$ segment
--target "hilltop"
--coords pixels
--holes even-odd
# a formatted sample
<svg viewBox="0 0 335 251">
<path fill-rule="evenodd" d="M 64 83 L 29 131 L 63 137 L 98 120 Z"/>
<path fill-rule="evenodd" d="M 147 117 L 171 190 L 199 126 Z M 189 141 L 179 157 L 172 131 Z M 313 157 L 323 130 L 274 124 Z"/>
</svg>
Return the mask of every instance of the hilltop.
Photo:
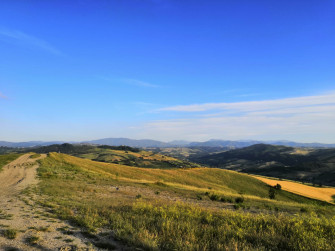
<svg viewBox="0 0 335 251">
<path fill-rule="evenodd" d="M 149 151 L 147 151 L 137 148 L 126 146 L 91 145 L 83 144 L 71 144 L 66 143 L 62 144 L 58 144 L 47 146 L 37 147 L 32 149 L 30 148 L 23 151 L 33 151 L 37 153 L 44 153 L 55 152 L 64 153 L 83 158 L 97 161 L 131 166 L 153 168 L 185 168 L 198 167 L 199 165 L 186 160 L 182 160 L 172 157 L 167 156 Z"/>
</svg>

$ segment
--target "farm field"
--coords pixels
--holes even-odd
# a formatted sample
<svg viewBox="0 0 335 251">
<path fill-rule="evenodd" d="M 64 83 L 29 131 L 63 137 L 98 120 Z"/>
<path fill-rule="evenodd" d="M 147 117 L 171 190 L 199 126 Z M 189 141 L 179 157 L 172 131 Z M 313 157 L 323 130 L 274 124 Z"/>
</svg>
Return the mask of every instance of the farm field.
<svg viewBox="0 0 335 251">
<path fill-rule="evenodd" d="M 277 184 L 280 184 L 283 190 L 287 191 L 307 197 L 325 201 L 330 202 L 334 202 L 335 190 L 335 188 L 325 187 L 318 187 L 307 185 L 302 184 L 292 181 L 283 181 L 281 180 L 268 178 L 259 176 L 251 175 L 252 176 L 264 182 L 269 185 L 274 186 Z"/>
</svg>

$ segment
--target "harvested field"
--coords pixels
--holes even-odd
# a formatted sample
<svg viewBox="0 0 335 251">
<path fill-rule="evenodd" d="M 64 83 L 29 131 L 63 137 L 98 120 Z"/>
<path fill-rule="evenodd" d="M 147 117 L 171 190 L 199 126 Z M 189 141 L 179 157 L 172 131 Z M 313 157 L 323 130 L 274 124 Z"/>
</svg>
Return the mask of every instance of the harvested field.
<svg viewBox="0 0 335 251">
<path fill-rule="evenodd" d="M 333 200 L 332 196 L 335 195 L 335 188 L 331 188 L 327 187 L 328 188 L 310 186 L 291 181 L 281 181 L 276 179 L 272 179 L 258 176 L 251 175 L 254 177 L 264 182 L 269 185 L 273 186 L 277 184 L 281 185 L 282 189 L 296 194 L 311 198 L 325 201 L 329 202 L 333 202 Z"/>
</svg>

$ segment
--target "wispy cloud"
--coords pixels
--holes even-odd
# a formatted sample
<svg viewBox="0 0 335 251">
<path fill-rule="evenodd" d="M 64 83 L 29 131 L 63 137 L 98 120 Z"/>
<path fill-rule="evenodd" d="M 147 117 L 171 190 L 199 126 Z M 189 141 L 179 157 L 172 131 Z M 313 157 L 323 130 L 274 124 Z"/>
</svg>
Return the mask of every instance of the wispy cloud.
<svg viewBox="0 0 335 251">
<path fill-rule="evenodd" d="M 135 79 L 121 79 L 121 81 L 127 84 L 137 86 L 143 87 L 156 88 L 160 86 L 154 84 L 139 80 Z"/>
<path fill-rule="evenodd" d="M 136 86 L 140 87 L 153 88 L 157 88 L 161 86 L 155 84 L 149 83 L 148 82 L 136 79 L 128 78 L 113 78 L 101 76 L 98 76 L 98 78 L 109 82 L 116 83 L 120 83 L 128 85 Z"/>
<path fill-rule="evenodd" d="M 310 96 L 290 98 L 278 99 L 273 100 L 253 101 L 240 102 L 228 103 L 210 103 L 200 104 L 184 105 L 168 107 L 159 109 L 158 111 L 163 111 L 186 112 L 202 112 L 214 110 L 234 111 L 239 112 L 251 112 L 269 110 L 271 111 L 276 110 L 281 110 L 285 108 L 315 106 L 331 104 L 335 104 L 335 92 L 316 96 Z"/>
<path fill-rule="evenodd" d="M 8 97 L 4 95 L 4 94 L 0 92 L 0 99 L 8 99 Z"/>
<path fill-rule="evenodd" d="M 40 49 L 52 54 L 57 55 L 63 55 L 63 53 L 59 50 L 51 45 L 47 42 L 41 39 L 17 30 L 12 30 L 8 29 L 0 28 L 0 40 L 5 41 L 11 43 L 18 44 L 22 46 L 32 47 Z"/>
<path fill-rule="evenodd" d="M 233 140 L 250 138 L 263 140 L 284 139 L 306 142 L 314 141 L 335 143 L 335 92 L 331 92 L 323 95 L 278 99 L 272 100 L 226 103 L 214 103 L 180 106 L 176 106 L 160 109 L 160 112 L 166 111 L 188 115 L 181 118 L 168 119 L 149 122 L 137 129 L 141 131 L 141 136 L 146 137 L 150 136 L 163 140 L 177 139 L 198 140 L 207 140 L 212 138 L 231 139 Z"/>
</svg>

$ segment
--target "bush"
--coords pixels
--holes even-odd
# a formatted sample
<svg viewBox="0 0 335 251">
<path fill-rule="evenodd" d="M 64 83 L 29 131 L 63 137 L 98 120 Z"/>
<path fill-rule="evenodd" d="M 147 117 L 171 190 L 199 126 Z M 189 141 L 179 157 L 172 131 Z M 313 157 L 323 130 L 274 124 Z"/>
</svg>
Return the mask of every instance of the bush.
<svg viewBox="0 0 335 251">
<path fill-rule="evenodd" d="M 235 202 L 238 203 L 243 203 L 244 201 L 244 197 L 237 197 L 236 199 L 235 197 Z"/>
<path fill-rule="evenodd" d="M 209 196 L 210 200 L 214 201 L 218 201 L 219 200 L 219 196 L 215 194 L 212 194 L 210 197 Z"/>
<path fill-rule="evenodd" d="M 27 238 L 27 243 L 31 245 L 33 245 L 37 244 L 40 238 L 37 236 L 31 236 Z"/>
<path fill-rule="evenodd" d="M 139 199 L 143 196 L 141 194 L 137 194 L 135 198 L 138 199 Z"/>
<path fill-rule="evenodd" d="M 305 213 L 309 211 L 308 208 L 302 207 L 300 210 L 300 212 Z"/>
<path fill-rule="evenodd" d="M 198 194 L 197 195 L 197 200 L 202 200 L 202 196 Z"/>
<path fill-rule="evenodd" d="M 277 184 L 273 187 L 277 190 L 281 190 L 281 188 L 282 188 L 280 184 Z"/>
<path fill-rule="evenodd" d="M 15 239 L 17 235 L 17 230 L 13 229 L 8 229 L 4 231 L 4 236 L 9 239 Z"/>
<path fill-rule="evenodd" d="M 234 204 L 234 209 L 238 210 L 239 209 L 241 208 L 241 204 Z"/>
</svg>

